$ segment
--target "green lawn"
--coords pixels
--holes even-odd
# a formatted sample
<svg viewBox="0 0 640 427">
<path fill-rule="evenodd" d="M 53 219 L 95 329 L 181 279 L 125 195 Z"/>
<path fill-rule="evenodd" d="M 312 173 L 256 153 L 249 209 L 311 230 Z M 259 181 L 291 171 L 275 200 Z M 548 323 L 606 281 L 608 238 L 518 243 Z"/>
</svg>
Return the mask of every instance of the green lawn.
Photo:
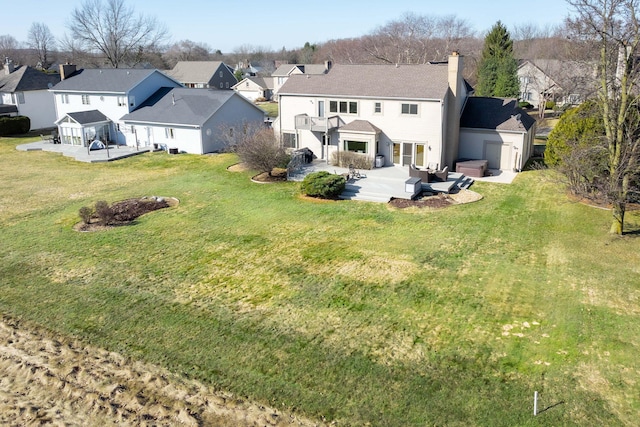
<svg viewBox="0 0 640 427">
<path fill-rule="evenodd" d="M 627 214 L 629 234 L 621 238 L 609 237 L 610 212 L 570 202 L 548 171 L 523 172 L 511 185 L 476 183 L 472 189 L 484 195 L 483 201 L 434 211 L 393 211 L 383 204 L 360 202 L 314 202 L 299 198 L 296 183 L 261 185 L 250 182 L 250 174 L 227 171 L 236 160 L 232 155 L 197 156 L 150 153 L 108 164 L 83 164 L 50 152 L 18 152 L 14 147 L 25 140 L 3 138 L 0 147 L 0 311 L 129 356 L 151 362 L 265 404 L 344 425 L 504 425 L 635 425 L 640 413 L 640 214 Z M 110 202 L 147 195 L 174 196 L 181 200 L 179 207 L 146 214 L 133 225 L 96 233 L 74 232 L 79 208 L 102 199 Z M 533 391 L 540 392 L 539 409 L 553 407 L 533 418 Z"/>
<path fill-rule="evenodd" d="M 270 118 L 274 118 L 278 117 L 278 103 L 274 102 L 270 102 L 266 103 L 262 103 L 258 104 L 259 107 L 265 111 Z"/>
</svg>

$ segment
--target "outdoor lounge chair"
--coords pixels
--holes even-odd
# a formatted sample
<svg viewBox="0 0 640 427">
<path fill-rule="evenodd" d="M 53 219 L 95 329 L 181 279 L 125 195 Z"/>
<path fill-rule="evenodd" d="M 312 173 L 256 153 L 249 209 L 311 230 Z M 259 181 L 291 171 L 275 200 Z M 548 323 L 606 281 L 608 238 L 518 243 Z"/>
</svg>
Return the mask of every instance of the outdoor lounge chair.
<svg viewBox="0 0 640 427">
<path fill-rule="evenodd" d="M 421 169 L 416 167 L 415 164 L 411 164 L 409 169 L 410 175 L 410 177 L 420 178 L 423 183 L 427 183 L 430 182 L 430 171 L 427 169 Z"/>
<path fill-rule="evenodd" d="M 445 182 L 448 178 L 448 166 L 446 166 L 441 170 L 439 171 L 437 170 L 431 174 L 434 176 L 434 180 Z"/>
</svg>

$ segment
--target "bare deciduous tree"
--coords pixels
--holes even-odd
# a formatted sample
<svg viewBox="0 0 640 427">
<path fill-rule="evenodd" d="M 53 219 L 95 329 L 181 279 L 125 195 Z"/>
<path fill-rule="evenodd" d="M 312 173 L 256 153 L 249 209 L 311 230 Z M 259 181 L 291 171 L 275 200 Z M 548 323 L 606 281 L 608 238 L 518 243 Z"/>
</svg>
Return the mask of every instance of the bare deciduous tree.
<svg viewBox="0 0 640 427">
<path fill-rule="evenodd" d="M 458 44 L 464 40 L 475 36 L 468 23 L 453 16 L 438 17 L 417 15 L 412 13 L 407 13 L 399 20 L 392 21 L 376 30 L 372 34 L 362 37 L 362 47 L 376 62 L 389 63 L 426 63 L 430 61 L 441 61 L 446 59 L 452 50 L 460 49 Z"/>
<path fill-rule="evenodd" d="M 638 11 L 638 0 L 566 0 L 575 10 L 575 16 L 568 18 L 568 26 L 573 29 L 575 38 L 597 47 L 599 52 L 598 67 L 598 100 L 602 113 L 607 151 L 608 181 L 605 193 L 612 206 L 613 221 L 610 230 L 611 234 L 623 234 L 627 195 L 637 177 L 639 170 L 640 144 L 638 116 L 639 100 L 635 87 L 640 76 L 637 59 L 640 42 L 640 15 Z"/>
<path fill-rule="evenodd" d="M 207 45 L 203 43 L 199 43 L 189 40 L 182 40 L 171 45 L 162 56 L 165 62 L 169 68 L 173 68 L 178 61 L 203 61 L 211 59 L 211 48 Z"/>
<path fill-rule="evenodd" d="M 221 125 L 220 132 L 221 138 L 223 138 L 229 150 L 235 152 L 242 162 L 246 163 L 251 168 L 263 172 L 272 173 L 273 169 L 277 167 L 286 168 L 289 158 L 285 150 L 276 137 L 273 130 L 260 124 L 247 124 L 241 128 L 235 127 L 227 128 Z"/>
<path fill-rule="evenodd" d="M 12 60 L 18 63 L 17 54 L 19 48 L 19 44 L 17 40 L 13 36 L 9 35 L 0 35 L 0 59 L 3 64 L 7 59 Z"/>
<path fill-rule="evenodd" d="M 56 44 L 56 40 L 47 25 L 43 23 L 34 22 L 31 26 L 28 33 L 28 46 L 36 52 L 37 58 L 41 68 L 47 70 L 51 64 L 51 60 L 50 55 Z"/>
<path fill-rule="evenodd" d="M 124 64 L 133 65 L 142 60 L 146 51 L 159 44 L 167 35 L 167 29 L 153 17 L 141 15 L 136 15 L 134 9 L 126 5 L 124 0 L 85 0 L 80 7 L 73 10 L 69 27 L 72 37 L 88 50 L 101 53 L 108 64 L 116 69 Z"/>
</svg>

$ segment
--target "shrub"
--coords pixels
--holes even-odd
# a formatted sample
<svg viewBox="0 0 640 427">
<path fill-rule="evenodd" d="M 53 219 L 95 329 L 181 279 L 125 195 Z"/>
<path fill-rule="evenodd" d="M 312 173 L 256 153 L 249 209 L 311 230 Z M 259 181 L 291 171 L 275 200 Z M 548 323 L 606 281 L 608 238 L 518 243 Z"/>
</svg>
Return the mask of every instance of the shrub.
<svg viewBox="0 0 640 427">
<path fill-rule="evenodd" d="M 0 117 L 0 136 L 16 135 L 21 134 L 27 133 L 30 129 L 30 121 L 29 117 L 23 116 L 18 116 L 14 117 Z"/>
<path fill-rule="evenodd" d="M 242 162 L 246 163 L 251 168 L 263 172 L 267 172 L 271 175 L 273 168 L 286 168 L 290 160 L 290 156 L 286 152 L 280 145 L 274 134 L 273 130 L 259 125 L 258 127 L 248 128 L 234 148 Z"/>
<path fill-rule="evenodd" d="M 81 219 L 84 224 L 89 224 L 89 223 L 94 212 L 92 208 L 85 206 L 84 206 L 79 209 L 79 215 Z"/>
<path fill-rule="evenodd" d="M 101 200 L 96 202 L 95 207 L 95 211 L 100 220 L 104 225 L 108 225 L 113 221 L 114 217 L 114 211 L 105 200 Z"/>
<path fill-rule="evenodd" d="M 332 163 L 335 165 L 346 168 L 353 164 L 355 168 L 360 169 L 371 170 L 373 162 L 372 158 L 364 154 L 347 151 L 341 151 L 332 153 Z"/>
<path fill-rule="evenodd" d="M 545 109 L 547 110 L 551 110 L 555 109 L 556 105 L 557 104 L 553 101 L 547 101 L 545 105 Z"/>
<path fill-rule="evenodd" d="M 346 181 L 344 177 L 340 175 L 332 174 L 326 171 L 318 171 L 310 174 L 305 177 L 301 184 L 303 193 L 309 196 L 322 198 L 333 199 L 338 197 L 345 189 Z"/>
<path fill-rule="evenodd" d="M 534 106 L 530 103 L 526 101 L 520 101 L 519 103 L 519 107 L 525 109 L 532 109 L 533 107 Z"/>
</svg>

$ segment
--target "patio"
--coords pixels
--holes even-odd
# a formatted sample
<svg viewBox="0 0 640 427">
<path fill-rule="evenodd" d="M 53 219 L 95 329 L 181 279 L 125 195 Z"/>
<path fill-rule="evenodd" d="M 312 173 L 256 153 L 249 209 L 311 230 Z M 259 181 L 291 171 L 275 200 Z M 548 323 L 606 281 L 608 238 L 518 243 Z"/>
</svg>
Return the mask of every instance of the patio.
<svg viewBox="0 0 640 427">
<path fill-rule="evenodd" d="M 409 199 L 413 197 L 413 192 L 407 192 L 406 183 L 409 178 L 409 168 L 395 165 L 367 170 L 359 170 L 361 178 L 351 178 L 347 181 L 346 190 L 341 194 L 342 199 L 372 201 L 386 203 L 392 198 L 400 198 Z M 461 173 L 449 172 L 447 181 L 441 182 L 422 183 L 422 192 L 447 193 L 456 192 L 462 188 L 467 188 L 475 181 L 483 181 L 505 183 L 510 183 L 517 174 L 494 170 L 489 171 L 495 175 L 479 178 L 470 178 Z M 326 171 L 331 173 L 348 175 L 348 169 L 332 165 L 323 160 L 315 160 L 311 163 L 304 164 L 294 173 L 290 175 L 289 180 L 300 181 L 309 173 L 319 171 Z"/>
<path fill-rule="evenodd" d="M 139 148 L 124 146 L 109 145 L 108 149 L 92 150 L 90 151 L 85 147 L 77 145 L 61 144 L 55 144 L 43 141 L 36 142 L 19 145 L 15 148 L 20 151 L 45 151 L 59 153 L 67 157 L 72 157 L 78 161 L 92 163 L 109 162 L 141 154 L 152 151 L 152 147 L 139 147 Z"/>
</svg>

